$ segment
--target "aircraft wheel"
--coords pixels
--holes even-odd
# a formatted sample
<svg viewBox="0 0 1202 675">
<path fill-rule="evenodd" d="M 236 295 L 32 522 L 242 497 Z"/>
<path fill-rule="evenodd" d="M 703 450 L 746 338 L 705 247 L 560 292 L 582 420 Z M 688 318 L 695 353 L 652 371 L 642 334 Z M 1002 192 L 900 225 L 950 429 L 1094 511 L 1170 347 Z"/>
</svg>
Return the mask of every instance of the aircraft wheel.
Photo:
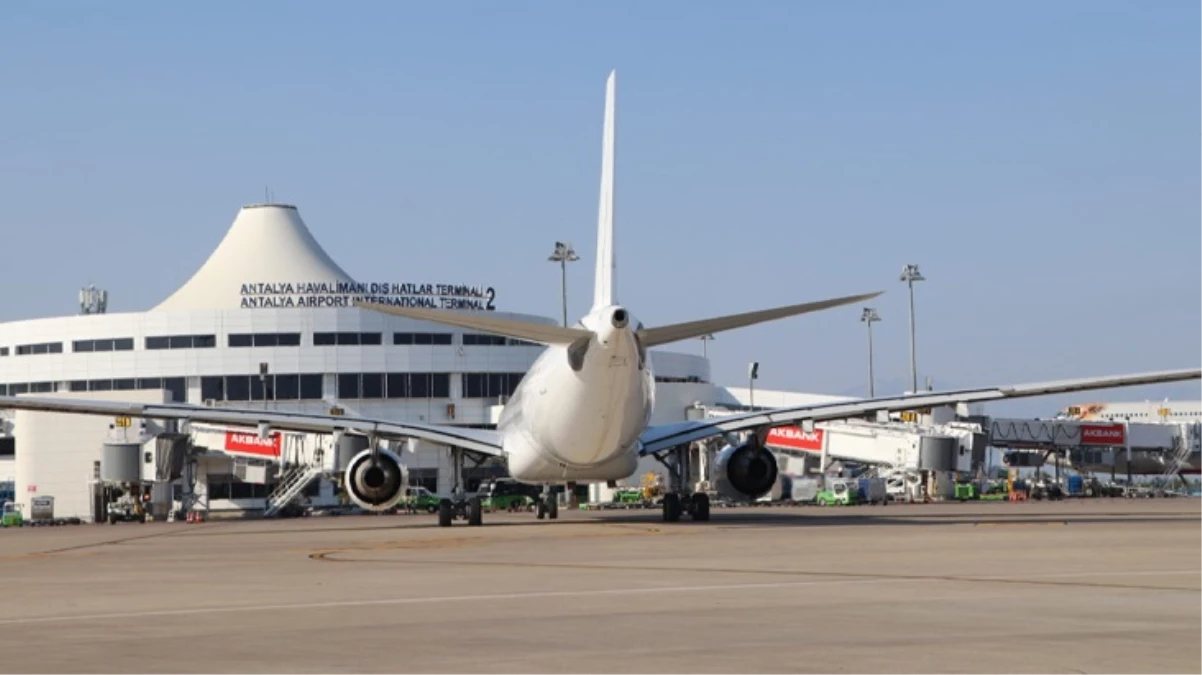
<svg viewBox="0 0 1202 675">
<path fill-rule="evenodd" d="M 482 526 L 483 509 L 481 501 L 477 496 L 468 501 L 467 508 L 467 517 L 469 526 Z"/>
<path fill-rule="evenodd" d="M 554 496 L 548 496 L 546 507 L 549 519 L 554 520 L 558 518 L 558 504 Z"/>
<path fill-rule="evenodd" d="M 537 519 L 544 519 L 546 515 L 546 505 L 544 501 L 540 499 L 536 506 L 537 515 Z"/>
<path fill-rule="evenodd" d="M 440 527 L 449 527 L 452 525 L 453 517 L 453 512 L 452 505 L 449 499 L 441 499 L 438 506 L 439 524 Z"/>
<path fill-rule="evenodd" d="M 710 505 L 709 496 L 704 493 L 696 493 L 692 495 L 690 512 L 694 521 L 708 521 L 710 518 Z"/>
<path fill-rule="evenodd" d="M 666 522 L 678 522 L 681 516 L 681 504 L 679 496 L 675 493 L 667 493 L 663 499 L 663 520 Z"/>
</svg>

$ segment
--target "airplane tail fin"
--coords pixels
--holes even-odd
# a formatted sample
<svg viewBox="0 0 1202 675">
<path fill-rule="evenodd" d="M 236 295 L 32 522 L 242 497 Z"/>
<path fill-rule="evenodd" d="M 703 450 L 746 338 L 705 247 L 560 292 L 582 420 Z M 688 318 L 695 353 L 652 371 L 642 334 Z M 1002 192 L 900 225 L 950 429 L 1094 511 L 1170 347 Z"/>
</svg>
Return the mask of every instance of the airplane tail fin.
<svg viewBox="0 0 1202 675">
<path fill-rule="evenodd" d="M 598 218 L 598 235 L 597 244 L 593 310 L 616 303 L 616 267 L 614 245 L 614 202 L 615 110 L 614 103 L 615 93 L 616 71 L 611 71 L 606 84 L 606 94 L 603 136 L 602 166 Z"/>
<path fill-rule="evenodd" d="M 864 301 L 879 296 L 883 291 L 832 299 L 706 319 L 640 330 L 639 336 L 643 344 L 648 348 L 685 339 L 700 337 L 709 334 L 792 316 Z"/>
<path fill-rule="evenodd" d="M 582 338 L 590 338 L 594 333 L 586 330 L 562 327 L 552 324 L 544 324 L 492 317 L 478 312 L 460 313 L 443 310 L 402 307 L 359 301 L 355 301 L 355 306 L 397 316 L 466 328 L 546 345 L 569 345 Z"/>
</svg>

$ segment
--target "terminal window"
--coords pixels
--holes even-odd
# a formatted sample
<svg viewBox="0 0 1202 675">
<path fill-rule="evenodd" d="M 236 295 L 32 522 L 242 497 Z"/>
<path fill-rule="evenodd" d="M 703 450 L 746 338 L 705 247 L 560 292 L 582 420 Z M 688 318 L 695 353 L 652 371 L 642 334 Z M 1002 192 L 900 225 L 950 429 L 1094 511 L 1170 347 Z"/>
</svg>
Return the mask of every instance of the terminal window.
<svg viewBox="0 0 1202 675">
<path fill-rule="evenodd" d="M 261 347 L 300 346 L 300 333 L 245 333 L 243 334 L 229 334 L 228 339 L 228 347 Z"/>
<path fill-rule="evenodd" d="M 167 377 L 165 378 L 129 378 L 86 380 L 76 380 L 68 382 L 68 389 L 73 392 L 94 391 L 147 390 L 167 390 L 170 394 L 169 400 L 173 402 L 185 402 L 186 398 L 185 377 Z"/>
<path fill-rule="evenodd" d="M 422 333 L 398 332 L 393 334 L 393 343 L 397 345 L 452 345 L 452 333 Z"/>
<path fill-rule="evenodd" d="M 462 373 L 463 398 L 489 398 L 503 396 L 511 396 L 523 377 L 524 373 Z"/>
<path fill-rule="evenodd" d="M 382 345 L 382 333 L 376 332 L 314 332 L 313 337 L 313 345 L 318 346 L 331 346 L 336 345 L 340 346 L 355 345 Z"/>
<path fill-rule="evenodd" d="M 380 399 L 385 398 L 385 387 L 386 379 L 384 373 L 342 373 L 337 376 L 337 397 L 347 399 Z"/>
<path fill-rule="evenodd" d="M 26 355 L 47 354 L 62 353 L 62 342 L 55 342 L 53 343 L 46 343 L 19 345 L 16 348 L 16 355 Z"/>
<path fill-rule="evenodd" d="M 8 395 L 13 396 L 26 393 L 45 393 L 57 391 L 57 382 L 33 382 L 31 383 L 18 383 L 0 384 L 0 395 Z"/>
<path fill-rule="evenodd" d="M 462 337 L 464 346 L 502 346 L 506 345 L 507 338 L 502 336 L 487 334 L 465 334 Z"/>
<path fill-rule="evenodd" d="M 391 399 L 450 398 L 450 373 L 389 373 L 386 377 L 386 384 L 385 397 Z"/>
<path fill-rule="evenodd" d="M 467 333 L 463 335 L 463 345 L 469 346 L 541 346 L 536 343 L 513 338 L 490 334 L 475 334 Z"/>
<path fill-rule="evenodd" d="M 111 338 L 87 340 L 77 340 L 72 342 L 72 351 L 77 353 L 86 352 L 132 351 L 134 347 L 134 339 L 132 338 Z"/>
<path fill-rule="evenodd" d="M 145 347 L 149 350 L 203 348 L 212 348 L 216 346 L 216 335 L 175 335 L 173 336 L 153 336 L 145 338 Z"/>
<path fill-rule="evenodd" d="M 227 401 L 300 400 L 320 400 L 323 394 L 322 374 L 268 374 L 264 376 L 254 374 L 248 375 L 207 376 L 201 378 L 201 400 Z"/>
</svg>

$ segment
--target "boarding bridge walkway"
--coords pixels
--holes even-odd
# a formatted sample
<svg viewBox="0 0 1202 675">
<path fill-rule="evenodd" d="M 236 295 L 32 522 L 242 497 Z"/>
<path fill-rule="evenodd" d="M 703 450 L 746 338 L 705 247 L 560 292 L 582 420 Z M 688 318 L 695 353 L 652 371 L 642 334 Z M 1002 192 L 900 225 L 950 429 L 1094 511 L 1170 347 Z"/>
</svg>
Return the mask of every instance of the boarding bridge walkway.
<svg viewBox="0 0 1202 675">
<path fill-rule="evenodd" d="M 1105 421 L 1051 420 L 996 418 L 989 422 L 990 445 L 1012 451 L 1006 462 L 1016 465 L 1033 465 L 1029 460 L 1020 461 L 1022 453 L 1039 452 L 1064 454 L 1072 468 L 1081 471 L 1112 471 L 1170 476 L 1183 472 L 1197 471 L 1198 423 Z"/>
<path fill-rule="evenodd" d="M 770 429 L 764 444 L 772 449 L 818 458 L 821 471 L 835 461 L 851 462 L 900 471 L 928 470 L 968 472 L 984 460 L 987 437 L 978 423 L 954 422 L 922 426 L 907 422 L 877 422 L 853 419 L 815 423 L 813 431 L 806 431 L 798 426 L 787 425 Z M 706 408 L 706 417 L 721 417 L 735 412 L 717 408 Z"/>
</svg>

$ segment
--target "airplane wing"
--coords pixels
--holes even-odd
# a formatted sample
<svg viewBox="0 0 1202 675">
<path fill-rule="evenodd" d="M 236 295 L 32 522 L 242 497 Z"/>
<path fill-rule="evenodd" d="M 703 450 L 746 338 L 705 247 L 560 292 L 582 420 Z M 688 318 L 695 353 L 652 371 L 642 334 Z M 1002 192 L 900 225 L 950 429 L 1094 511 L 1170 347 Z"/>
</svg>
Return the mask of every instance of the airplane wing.
<svg viewBox="0 0 1202 675">
<path fill-rule="evenodd" d="M 820 301 L 780 307 L 657 327 L 640 329 L 638 333 L 641 342 L 648 348 L 705 335 L 806 313 L 814 312 L 863 301 L 879 296 L 883 291 L 875 292 Z"/>
<path fill-rule="evenodd" d="M 858 400 L 755 411 L 707 420 L 696 420 L 648 427 L 640 438 L 642 455 L 654 453 L 679 445 L 721 434 L 752 430 L 763 431 L 779 426 L 807 421 L 820 421 L 858 417 L 879 411 L 900 411 L 965 403 L 971 403 L 1063 393 L 1187 380 L 1202 378 L 1202 369 L 1176 370 L 1004 386 Z"/>
<path fill-rule="evenodd" d="M 160 404 L 33 397 L 0 396 L 0 409 L 8 409 L 140 418 L 186 420 L 215 424 L 256 427 L 266 423 L 276 430 L 317 433 L 350 432 L 377 436 L 382 439 L 416 438 L 438 444 L 458 447 L 489 456 L 502 456 L 501 435 L 496 431 L 435 424 L 425 425 L 352 416 L 213 407 L 190 404 Z"/>
</svg>

